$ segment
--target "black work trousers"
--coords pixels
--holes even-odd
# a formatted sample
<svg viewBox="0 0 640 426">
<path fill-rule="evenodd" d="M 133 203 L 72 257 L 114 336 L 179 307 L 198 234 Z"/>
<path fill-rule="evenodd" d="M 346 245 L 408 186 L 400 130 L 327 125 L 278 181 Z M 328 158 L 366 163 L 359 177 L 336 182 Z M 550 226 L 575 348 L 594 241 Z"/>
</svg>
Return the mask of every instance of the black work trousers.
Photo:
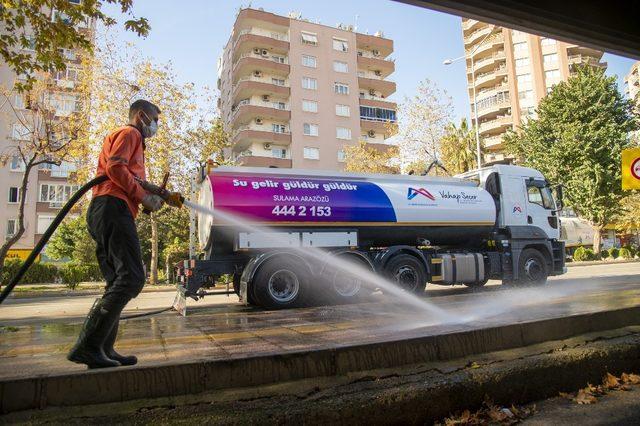
<svg viewBox="0 0 640 426">
<path fill-rule="evenodd" d="M 99 265 L 106 282 L 105 292 L 103 298 L 107 304 L 116 307 L 123 307 L 131 298 L 135 298 L 143 288 L 145 281 L 145 275 L 142 261 L 140 245 L 134 219 L 125 201 L 116 197 L 106 195 L 92 198 L 87 214 L 87 226 L 90 234 L 97 244 L 96 254 Z"/>
</svg>

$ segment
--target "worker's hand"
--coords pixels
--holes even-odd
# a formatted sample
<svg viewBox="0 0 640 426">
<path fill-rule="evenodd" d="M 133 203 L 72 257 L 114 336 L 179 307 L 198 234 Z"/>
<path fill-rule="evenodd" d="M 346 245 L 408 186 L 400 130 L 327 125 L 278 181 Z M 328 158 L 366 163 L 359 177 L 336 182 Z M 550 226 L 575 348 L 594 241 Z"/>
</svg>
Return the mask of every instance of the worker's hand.
<svg viewBox="0 0 640 426">
<path fill-rule="evenodd" d="M 164 200 L 160 196 L 152 194 L 147 194 L 142 200 L 142 204 L 145 209 L 151 212 L 154 212 L 158 210 L 163 206 Z"/>
<path fill-rule="evenodd" d="M 181 208 L 183 204 L 184 199 L 182 195 L 180 193 L 176 192 L 169 192 L 169 193 L 165 199 L 166 204 L 172 207 Z"/>
</svg>

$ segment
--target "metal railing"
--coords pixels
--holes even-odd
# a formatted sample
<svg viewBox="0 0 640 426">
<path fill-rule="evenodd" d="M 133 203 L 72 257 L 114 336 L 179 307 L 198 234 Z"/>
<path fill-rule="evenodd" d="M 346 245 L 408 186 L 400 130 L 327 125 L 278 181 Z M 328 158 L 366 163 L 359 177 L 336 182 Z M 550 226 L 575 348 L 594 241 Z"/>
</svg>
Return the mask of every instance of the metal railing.
<svg viewBox="0 0 640 426">
<path fill-rule="evenodd" d="M 236 39 L 241 35 L 250 34 L 267 37 L 276 40 L 285 41 L 289 41 L 288 35 L 276 32 L 264 32 L 258 31 L 253 28 L 247 28 L 249 29 L 244 29 L 238 32 Z"/>
</svg>

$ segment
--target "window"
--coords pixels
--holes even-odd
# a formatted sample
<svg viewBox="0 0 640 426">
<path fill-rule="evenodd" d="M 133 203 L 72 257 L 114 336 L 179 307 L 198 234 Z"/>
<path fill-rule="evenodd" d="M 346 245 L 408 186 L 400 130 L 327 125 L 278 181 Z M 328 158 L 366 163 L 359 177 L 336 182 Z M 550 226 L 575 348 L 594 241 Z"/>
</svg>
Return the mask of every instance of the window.
<svg viewBox="0 0 640 426">
<path fill-rule="evenodd" d="M 39 202 L 62 203 L 68 201 L 72 194 L 78 190 L 78 185 L 52 184 L 41 184 L 40 187 L 39 199 L 38 200 Z"/>
<path fill-rule="evenodd" d="M 317 80 L 313 78 L 307 77 L 303 77 L 302 82 L 302 87 L 305 89 L 313 90 L 317 90 Z"/>
<path fill-rule="evenodd" d="M 341 139 L 347 140 L 351 140 L 351 129 L 342 127 L 337 127 L 336 130 L 336 138 Z"/>
<path fill-rule="evenodd" d="M 286 132 L 286 128 L 284 124 L 272 124 L 272 131 L 275 133 L 284 133 Z"/>
<path fill-rule="evenodd" d="M 278 55 L 272 55 L 271 58 L 273 61 L 278 63 L 285 64 L 286 62 L 286 57 Z"/>
<path fill-rule="evenodd" d="M 334 83 L 334 89 L 335 93 L 340 94 L 348 95 L 349 93 L 349 87 L 347 84 L 339 83 L 335 82 L 337 83 Z"/>
<path fill-rule="evenodd" d="M 333 68 L 335 72 L 346 73 L 348 72 L 348 65 L 346 62 L 338 61 L 334 61 L 333 64 Z"/>
<path fill-rule="evenodd" d="M 336 115 L 340 116 L 349 117 L 350 115 L 350 107 L 347 105 L 343 105 L 337 104 L 335 108 L 336 110 Z"/>
<path fill-rule="evenodd" d="M 30 130 L 25 126 L 21 123 L 14 123 L 12 127 L 12 138 L 15 140 L 29 140 L 30 138 Z"/>
<path fill-rule="evenodd" d="M 14 100 L 14 107 L 17 109 L 24 109 L 25 107 L 24 97 L 22 95 L 18 94 L 16 94 Z"/>
<path fill-rule="evenodd" d="M 318 45 L 317 35 L 313 33 L 303 32 L 301 32 L 302 42 L 304 44 L 316 46 Z"/>
<path fill-rule="evenodd" d="M 316 101 L 308 100 L 303 100 L 302 103 L 302 110 L 306 112 L 312 112 L 314 113 L 318 111 L 318 104 Z"/>
<path fill-rule="evenodd" d="M 319 148 L 309 147 L 304 147 L 303 157 L 306 159 L 318 160 L 319 158 Z"/>
<path fill-rule="evenodd" d="M 20 192 L 18 187 L 9 187 L 8 196 L 8 203 L 10 203 L 14 204 L 19 202 L 20 200 Z"/>
<path fill-rule="evenodd" d="M 549 38 L 542 38 L 541 41 L 541 45 L 544 46 L 555 45 L 556 43 L 557 42 L 553 39 Z"/>
<path fill-rule="evenodd" d="M 337 161 L 340 162 L 344 162 L 346 157 L 345 151 L 343 150 L 338 150 L 337 153 Z"/>
<path fill-rule="evenodd" d="M 517 81 L 518 85 L 520 85 L 524 83 L 531 82 L 532 80 L 531 74 L 523 74 L 517 76 Z"/>
<path fill-rule="evenodd" d="M 513 48 L 514 52 L 518 52 L 525 51 L 527 48 L 527 43 L 526 41 L 524 42 L 513 43 Z"/>
<path fill-rule="evenodd" d="M 559 60 L 558 59 L 557 53 L 553 53 L 551 54 L 547 54 L 543 55 L 543 63 L 547 64 L 550 63 L 555 63 Z"/>
<path fill-rule="evenodd" d="M 524 91 L 519 91 L 518 93 L 520 101 L 521 100 L 529 100 L 533 99 L 533 91 L 531 90 L 526 90 Z"/>
<path fill-rule="evenodd" d="M 64 80 L 77 81 L 78 79 L 78 70 L 74 68 L 68 67 L 65 70 L 57 71 L 54 77 L 56 81 L 60 80 Z"/>
<path fill-rule="evenodd" d="M 303 126 L 303 134 L 309 136 L 318 136 L 318 125 L 314 124 L 304 123 Z"/>
<path fill-rule="evenodd" d="M 524 58 L 519 58 L 515 60 L 515 66 L 518 67 L 529 66 L 530 64 L 530 58 L 526 57 Z"/>
<path fill-rule="evenodd" d="M 17 232 L 17 228 L 18 228 L 16 219 L 9 219 L 7 220 L 6 233 L 6 237 L 8 238 L 14 236 Z"/>
<path fill-rule="evenodd" d="M 537 204 L 546 209 L 554 209 L 554 204 L 553 199 L 550 188 L 546 186 L 541 187 L 535 183 L 531 183 L 527 182 L 527 188 L 528 200 L 530 203 Z"/>
<path fill-rule="evenodd" d="M 24 171 L 25 169 L 25 165 L 20 156 L 16 155 L 13 155 L 11 159 L 10 166 L 10 170 L 13 171 Z"/>
<path fill-rule="evenodd" d="M 317 66 L 317 61 L 315 56 L 306 55 L 302 55 L 302 65 L 308 67 L 312 68 L 316 68 Z"/>
<path fill-rule="evenodd" d="M 44 234 L 53 221 L 55 217 L 56 216 L 48 215 L 38 215 L 37 220 L 37 234 Z"/>
<path fill-rule="evenodd" d="M 391 109 L 372 107 L 360 106 L 360 118 L 364 120 L 374 121 L 391 122 L 396 122 L 396 111 Z"/>
<path fill-rule="evenodd" d="M 286 103 L 284 102 L 279 101 L 277 102 L 273 102 L 273 107 L 276 109 L 282 110 L 286 110 Z"/>
<path fill-rule="evenodd" d="M 559 70 L 555 69 L 557 70 L 551 70 L 545 71 L 545 79 L 548 80 L 560 79 L 560 74 Z"/>
<path fill-rule="evenodd" d="M 283 86 L 285 85 L 285 81 L 284 79 L 272 78 L 272 83 L 279 86 Z"/>
<path fill-rule="evenodd" d="M 277 158 L 286 159 L 287 157 L 287 152 L 286 148 L 276 147 L 271 149 L 271 153 L 273 158 Z"/>
<path fill-rule="evenodd" d="M 77 97 L 74 95 L 63 94 L 57 93 L 59 94 L 54 94 L 49 97 L 49 104 L 51 108 L 55 109 L 58 115 L 67 115 L 72 112 L 77 111 Z"/>
<path fill-rule="evenodd" d="M 341 39 L 333 38 L 333 49 L 338 51 L 347 52 L 348 50 L 348 44 L 346 40 Z"/>
</svg>

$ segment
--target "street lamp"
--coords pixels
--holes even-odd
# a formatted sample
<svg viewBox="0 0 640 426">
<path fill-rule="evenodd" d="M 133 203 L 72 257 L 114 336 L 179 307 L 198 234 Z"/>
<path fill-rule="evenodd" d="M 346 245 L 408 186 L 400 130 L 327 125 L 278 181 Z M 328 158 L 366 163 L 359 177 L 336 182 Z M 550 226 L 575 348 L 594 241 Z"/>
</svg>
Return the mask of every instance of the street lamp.
<svg viewBox="0 0 640 426">
<path fill-rule="evenodd" d="M 468 55 L 464 55 L 454 59 L 446 59 L 443 61 L 443 65 L 450 65 L 462 59 L 470 58 L 471 64 L 472 88 L 473 118 L 474 116 L 475 125 L 476 151 L 478 168 L 480 168 L 482 164 L 481 153 L 481 147 L 479 131 L 479 122 L 477 112 L 477 104 L 476 93 L 475 78 L 474 55 L 477 50 L 483 43 L 493 32 L 494 27 L 492 26 L 489 32 Z"/>
</svg>

